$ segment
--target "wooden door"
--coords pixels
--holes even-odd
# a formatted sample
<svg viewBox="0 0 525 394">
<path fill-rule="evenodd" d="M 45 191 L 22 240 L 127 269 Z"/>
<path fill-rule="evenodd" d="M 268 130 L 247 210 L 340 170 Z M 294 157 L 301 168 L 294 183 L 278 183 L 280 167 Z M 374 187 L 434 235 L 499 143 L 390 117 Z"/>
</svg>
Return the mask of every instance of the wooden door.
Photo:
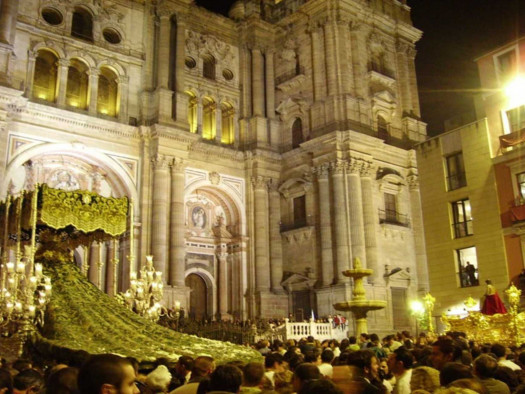
<svg viewBox="0 0 525 394">
<path fill-rule="evenodd" d="M 185 281 L 185 285 L 191 289 L 190 298 L 189 317 L 194 319 L 201 320 L 208 317 L 207 308 L 207 287 L 205 282 L 202 277 L 196 274 L 191 274 L 186 277 Z"/>
</svg>

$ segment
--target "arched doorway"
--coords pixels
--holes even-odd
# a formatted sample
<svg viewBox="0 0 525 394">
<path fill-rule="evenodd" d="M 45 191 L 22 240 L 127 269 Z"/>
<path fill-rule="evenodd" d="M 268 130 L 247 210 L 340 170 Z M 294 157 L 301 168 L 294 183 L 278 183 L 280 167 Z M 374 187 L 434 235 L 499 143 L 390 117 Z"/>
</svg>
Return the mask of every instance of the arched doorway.
<svg viewBox="0 0 525 394">
<path fill-rule="evenodd" d="M 189 312 L 189 317 L 198 320 L 208 317 L 207 308 L 207 287 L 205 282 L 202 277 L 196 274 L 191 274 L 186 277 L 185 281 L 185 285 L 191 289 L 190 296 Z"/>
</svg>

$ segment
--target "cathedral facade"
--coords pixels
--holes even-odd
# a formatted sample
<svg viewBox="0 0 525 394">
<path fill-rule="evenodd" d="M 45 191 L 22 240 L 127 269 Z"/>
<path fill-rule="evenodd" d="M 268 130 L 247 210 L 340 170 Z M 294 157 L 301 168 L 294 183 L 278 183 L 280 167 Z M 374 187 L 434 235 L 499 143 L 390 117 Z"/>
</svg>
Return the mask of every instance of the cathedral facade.
<svg viewBox="0 0 525 394">
<path fill-rule="evenodd" d="M 332 304 L 351 298 L 353 282 L 343 274 L 356 258 L 375 272 L 366 285 L 368 298 L 389 300 L 387 309 L 371 314 L 371 327 L 375 331 L 410 328 L 407 301 L 429 289 L 415 153 L 410 147 L 426 138 L 426 128 L 420 117 L 414 61 L 416 43 L 422 33 L 411 25 L 410 10 L 403 0 L 239 0 L 231 7 L 228 17 L 213 13 L 187 0 L 0 0 L 0 194 L 2 198 L 41 183 L 67 190 L 90 190 L 106 196 L 128 196 L 133 202 L 134 251 L 129 250 L 129 235 L 119 240 L 119 260 L 112 259 L 114 245 L 97 244 L 74 252 L 77 263 L 95 285 L 111 294 L 128 289 L 130 272 L 138 270 L 150 253 L 165 282 L 165 304 L 171 308 L 178 302 L 195 318 L 243 319 L 294 316 L 298 319 L 335 314 Z"/>
</svg>

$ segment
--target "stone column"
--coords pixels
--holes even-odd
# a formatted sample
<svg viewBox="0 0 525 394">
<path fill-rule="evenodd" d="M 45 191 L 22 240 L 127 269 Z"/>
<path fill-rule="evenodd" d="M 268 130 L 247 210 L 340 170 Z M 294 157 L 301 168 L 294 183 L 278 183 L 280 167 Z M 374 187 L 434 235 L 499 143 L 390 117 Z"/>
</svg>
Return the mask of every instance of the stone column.
<svg viewBox="0 0 525 394">
<path fill-rule="evenodd" d="M 33 91 L 34 75 L 35 71 L 36 55 L 34 52 L 30 51 L 28 53 L 27 76 L 26 83 L 25 94 L 27 98 L 32 98 L 33 96 Z"/>
<path fill-rule="evenodd" d="M 159 46 L 158 50 L 157 63 L 158 87 L 166 89 L 169 89 L 168 83 L 169 81 L 169 71 L 170 47 L 171 15 L 169 11 L 166 9 L 160 17 Z"/>
<path fill-rule="evenodd" d="M 338 49 L 337 53 L 338 57 L 338 62 L 340 67 L 341 83 L 340 81 L 341 89 L 341 93 L 347 93 L 345 94 L 353 93 L 354 89 L 353 84 L 353 71 L 351 53 L 346 49 L 350 39 L 349 34 L 349 28 L 348 26 L 349 22 L 345 20 L 342 20 L 337 22 L 338 45 Z"/>
<path fill-rule="evenodd" d="M 16 24 L 18 9 L 19 0 L 2 0 L 0 3 L 0 42 L 12 45 L 14 44 L 14 37 L 16 29 Z"/>
<path fill-rule="evenodd" d="M 98 90 L 99 74 L 99 70 L 96 67 L 90 68 L 89 77 L 89 114 L 93 116 L 97 114 Z"/>
<path fill-rule="evenodd" d="M 342 272 L 349 269 L 349 262 L 350 260 L 348 242 L 347 222 L 346 220 L 347 212 L 346 208 L 344 184 L 344 162 L 337 161 L 337 162 L 332 163 L 332 174 L 334 201 L 333 218 L 334 224 L 336 251 L 336 262 L 335 283 L 348 283 L 350 279 L 342 275 Z"/>
<path fill-rule="evenodd" d="M 184 171 L 185 165 L 182 159 L 175 158 L 171 166 L 171 184 L 170 229 L 171 236 L 170 243 L 170 255 L 169 284 L 173 286 L 185 287 L 185 240 L 184 233 L 185 229 L 184 218 L 184 201 L 185 173 Z"/>
<path fill-rule="evenodd" d="M 255 212 L 254 216 L 255 226 L 254 240 L 255 248 L 255 268 L 256 290 L 259 292 L 266 292 L 270 290 L 270 272 L 268 250 L 269 250 L 268 233 L 268 183 L 266 178 L 259 176 L 252 178 L 254 192 Z"/>
<path fill-rule="evenodd" d="M 162 273 L 164 282 L 167 281 L 166 269 L 168 246 L 168 225 L 167 221 L 168 217 L 169 195 L 169 166 L 170 162 L 169 158 L 163 155 L 157 154 L 152 161 L 153 167 L 152 213 L 151 240 L 151 247 L 155 268 Z"/>
<path fill-rule="evenodd" d="M 421 203 L 418 174 L 415 169 L 414 169 L 412 174 L 407 177 L 410 193 L 411 218 L 412 230 L 416 254 L 416 264 L 418 283 L 418 293 L 423 294 L 429 290 L 429 279 L 425 241 Z"/>
<path fill-rule="evenodd" d="M 365 236 L 366 261 L 367 267 L 374 270 L 373 275 L 368 278 L 368 282 L 372 283 L 381 276 L 382 272 L 379 266 L 378 256 L 377 237 L 376 233 L 377 229 L 377 211 L 374 205 L 373 180 L 374 168 L 370 162 L 363 167 L 361 181 L 361 185 L 363 208 L 363 217 Z"/>
<path fill-rule="evenodd" d="M 349 162 L 347 176 L 347 182 L 349 202 L 351 246 L 351 250 L 352 260 L 356 258 L 360 259 L 363 267 L 367 267 L 365 245 L 365 236 L 363 216 L 363 204 L 361 187 L 360 172 L 364 162 L 360 160 L 352 158 Z"/>
<path fill-rule="evenodd" d="M 267 50 L 265 55 L 266 73 L 266 111 L 267 117 L 272 119 L 275 118 L 275 83 L 274 60 L 274 52 L 270 50 Z"/>
<path fill-rule="evenodd" d="M 334 272 L 332 246 L 331 208 L 330 197 L 330 191 L 328 175 L 328 165 L 323 165 L 316 168 L 317 177 L 319 189 L 319 197 L 320 227 L 321 249 L 322 281 L 322 286 L 330 286 L 334 281 Z"/>
<path fill-rule="evenodd" d="M 252 116 L 252 60 L 251 51 L 246 47 L 242 47 L 240 50 L 240 63 L 241 69 L 246 70 L 242 74 L 242 78 L 244 89 L 242 89 L 243 99 L 241 102 L 244 105 L 240 108 L 241 114 L 241 118 L 246 118 Z"/>
<path fill-rule="evenodd" d="M 228 263 L 227 259 L 228 257 L 227 248 L 225 244 L 221 244 L 218 251 L 217 256 L 218 261 L 219 265 L 219 311 L 221 319 L 229 319 L 228 310 L 228 290 L 229 286 L 228 275 Z"/>
<path fill-rule="evenodd" d="M 280 204 L 280 194 L 278 190 L 278 180 L 272 179 L 269 185 L 269 203 L 270 209 L 269 214 L 270 228 L 270 250 L 271 272 L 271 288 L 274 293 L 282 294 L 283 290 L 281 283 L 283 276 L 282 247 L 282 240 L 280 230 L 281 213 Z"/>
<path fill-rule="evenodd" d="M 115 240 L 109 241 L 107 250 L 106 267 L 107 265 L 106 274 L 106 293 L 110 296 L 115 296 L 117 292 L 117 276 L 119 259 L 118 258 L 118 242 Z"/>
<path fill-rule="evenodd" d="M 119 86 L 120 92 L 120 101 L 119 116 L 119 120 L 123 123 L 128 124 L 128 91 L 129 77 L 122 74 L 120 77 L 120 82 Z"/>
<path fill-rule="evenodd" d="M 324 66 L 323 61 L 325 57 L 323 51 L 323 40 L 321 36 L 322 30 L 317 26 L 313 26 L 311 30 L 312 54 L 312 68 L 314 101 L 320 100 L 326 96 L 326 87 L 325 70 Z"/>
<path fill-rule="evenodd" d="M 337 68 L 335 56 L 336 56 L 335 38 L 334 29 L 334 22 L 328 21 L 324 26 L 324 35 L 325 53 L 324 53 L 326 65 L 327 85 L 327 89 L 328 95 L 333 95 L 337 94 Z"/>
<path fill-rule="evenodd" d="M 180 93 L 184 93 L 184 87 L 185 53 L 185 24 L 181 15 L 178 15 L 177 20 L 176 43 L 176 58 L 175 63 L 176 67 L 175 74 L 175 88 L 176 92 Z"/>
<path fill-rule="evenodd" d="M 354 79 L 355 90 L 358 97 L 367 97 L 368 93 L 365 81 L 365 76 L 367 72 L 367 64 L 361 59 L 367 59 L 368 55 L 367 53 L 366 42 L 367 30 L 364 24 L 359 21 L 353 21 L 350 25 L 350 31 L 351 29 L 350 37 L 352 45 L 352 51 L 351 56 Z"/>
<path fill-rule="evenodd" d="M 215 110 L 215 130 L 216 130 L 215 134 L 215 138 L 216 142 L 220 144 L 222 139 L 222 112 L 220 102 L 216 103 Z"/>
<path fill-rule="evenodd" d="M 98 287 L 100 286 L 99 277 L 99 266 L 100 248 L 100 244 L 96 242 L 93 242 L 90 247 L 89 254 L 89 259 L 88 278 L 91 283 Z"/>
<path fill-rule="evenodd" d="M 265 106 L 264 99 L 265 95 L 264 80 L 264 63 L 263 56 L 259 48 L 253 48 L 252 51 L 252 84 L 253 106 L 253 115 L 256 116 L 264 117 L 265 113 Z"/>
<path fill-rule="evenodd" d="M 58 64 L 59 64 L 58 69 L 58 73 L 57 77 L 58 81 L 58 88 L 57 105 L 60 107 L 65 107 L 66 103 L 67 80 L 68 78 L 68 70 L 70 62 L 66 59 L 59 59 Z"/>
</svg>

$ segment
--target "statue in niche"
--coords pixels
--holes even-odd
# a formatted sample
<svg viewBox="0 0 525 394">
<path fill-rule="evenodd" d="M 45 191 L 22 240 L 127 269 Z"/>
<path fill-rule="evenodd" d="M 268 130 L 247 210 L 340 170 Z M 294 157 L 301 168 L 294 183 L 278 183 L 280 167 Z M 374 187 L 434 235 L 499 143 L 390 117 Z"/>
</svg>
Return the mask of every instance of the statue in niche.
<svg viewBox="0 0 525 394">
<path fill-rule="evenodd" d="M 60 189 L 67 191 L 71 191 L 80 189 L 80 187 L 78 182 L 68 171 L 62 170 L 64 171 L 60 171 L 57 175 L 57 182 L 53 188 Z"/>
<path fill-rule="evenodd" d="M 202 229 L 205 227 L 206 223 L 206 214 L 203 208 L 199 206 L 196 206 L 192 211 L 192 218 L 193 226 Z"/>
</svg>

